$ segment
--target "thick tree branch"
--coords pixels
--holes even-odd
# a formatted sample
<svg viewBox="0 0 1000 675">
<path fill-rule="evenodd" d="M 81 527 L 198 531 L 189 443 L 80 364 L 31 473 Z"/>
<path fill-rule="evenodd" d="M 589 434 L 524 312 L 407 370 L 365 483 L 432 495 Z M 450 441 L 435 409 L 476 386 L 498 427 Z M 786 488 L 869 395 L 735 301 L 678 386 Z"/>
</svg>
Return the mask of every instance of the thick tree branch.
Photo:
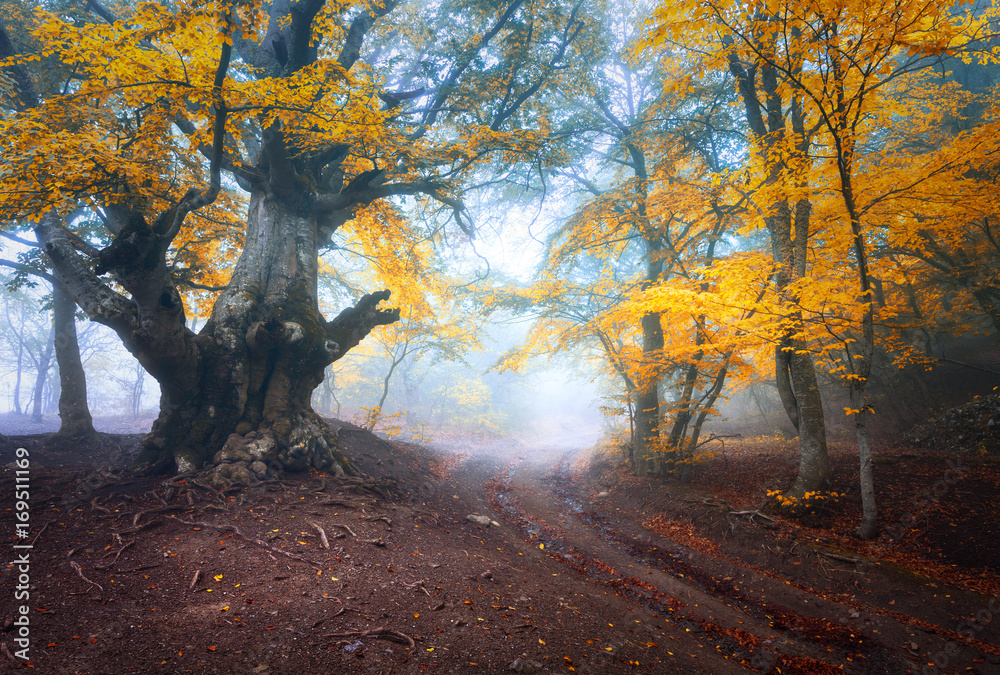
<svg viewBox="0 0 1000 675">
<path fill-rule="evenodd" d="M 229 286 L 210 286 L 191 281 L 184 279 L 179 279 L 176 283 L 195 289 L 216 292 L 220 292 L 226 290 Z"/>
<path fill-rule="evenodd" d="M 81 308 L 94 320 L 108 326 L 121 336 L 127 345 L 132 345 L 131 334 L 136 321 L 137 308 L 134 302 L 115 292 L 102 282 L 75 250 L 57 212 L 51 211 L 42 216 L 33 229 L 42 248 L 51 260 L 55 276 L 62 282 Z"/>
<path fill-rule="evenodd" d="M 319 196 L 314 203 L 315 210 L 322 222 L 320 229 L 321 239 L 327 239 L 344 223 L 350 218 L 349 209 L 356 206 L 369 204 L 377 200 L 395 196 L 426 194 L 452 209 L 457 223 L 464 233 L 470 237 L 474 237 L 474 230 L 466 215 L 467 211 L 461 200 L 443 194 L 444 184 L 431 180 L 417 181 L 405 183 L 384 183 L 384 171 L 373 171 L 355 178 L 347 188 L 336 194 Z"/>
<path fill-rule="evenodd" d="M 103 19 L 109 24 L 113 24 L 120 19 L 112 12 L 96 0 L 87 0 L 87 8 L 92 11 Z"/>
<path fill-rule="evenodd" d="M 287 48 L 287 61 L 286 72 L 293 73 L 310 64 L 316 60 L 316 49 L 313 45 L 313 37 L 312 24 L 316 16 L 325 4 L 325 0 L 300 0 L 291 7 L 291 25 Z"/>
<path fill-rule="evenodd" d="M 262 143 L 263 153 L 271 186 L 277 190 L 289 192 L 295 189 L 297 173 L 294 165 L 288 156 L 284 135 L 281 129 L 279 120 L 275 120 L 272 125 L 262 132 Z"/>
<path fill-rule="evenodd" d="M 337 62 L 346 70 L 351 68 L 360 56 L 360 51 L 367 33 L 374 24 L 377 19 L 383 17 L 392 11 L 398 5 L 398 0 L 384 0 L 384 4 L 380 7 L 376 5 L 372 10 L 362 12 L 352 23 L 340 55 Z"/>
<path fill-rule="evenodd" d="M 387 300 L 391 294 L 389 290 L 383 290 L 363 296 L 355 306 L 344 310 L 334 319 L 326 323 L 326 332 L 329 339 L 336 343 L 338 355 L 342 355 L 357 345 L 376 327 L 382 325 L 390 325 L 400 319 L 400 310 L 396 308 L 387 310 L 378 309 L 378 304 L 382 301 Z"/>
<path fill-rule="evenodd" d="M 28 246 L 34 248 L 39 246 L 38 241 L 31 241 L 17 236 L 9 232 L 4 231 L 0 230 L 0 237 L 2 237 L 20 244 Z"/>
</svg>

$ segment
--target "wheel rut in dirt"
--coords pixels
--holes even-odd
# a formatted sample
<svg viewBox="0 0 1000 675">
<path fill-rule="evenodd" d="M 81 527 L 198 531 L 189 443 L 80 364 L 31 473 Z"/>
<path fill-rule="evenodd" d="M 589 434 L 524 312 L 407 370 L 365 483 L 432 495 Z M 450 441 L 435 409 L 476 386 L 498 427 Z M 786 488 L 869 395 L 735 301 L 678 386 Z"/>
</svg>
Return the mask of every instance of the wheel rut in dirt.
<svg viewBox="0 0 1000 675">
<path fill-rule="evenodd" d="M 832 602 L 741 562 L 695 550 L 649 532 L 637 522 L 635 513 L 622 513 L 598 506 L 588 493 L 581 471 L 573 471 L 578 450 L 538 447 L 519 456 L 486 482 L 490 505 L 525 538 L 593 584 L 610 588 L 623 597 L 662 614 L 686 633 L 693 632 L 714 643 L 717 652 L 751 670 L 810 673 L 839 672 L 870 673 L 919 673 L 919 664 L 901 655 L 898 645 L 907 641 L 913 630 L 906 620 L 897 621 L 888 613 L 862 617 L 854 605 Z"/>
</svg>

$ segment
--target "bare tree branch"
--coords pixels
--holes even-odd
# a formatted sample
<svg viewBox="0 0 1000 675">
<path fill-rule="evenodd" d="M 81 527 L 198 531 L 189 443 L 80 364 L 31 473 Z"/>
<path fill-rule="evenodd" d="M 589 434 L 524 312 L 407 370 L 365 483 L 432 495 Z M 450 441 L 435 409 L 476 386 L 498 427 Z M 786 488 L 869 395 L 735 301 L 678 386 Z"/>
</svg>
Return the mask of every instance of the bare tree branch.
<svg viewBox="0 0 1000 675">
<path fill-rule="evenodd" d="M 0 230 L 0 236 L 12 241 L 34 248 L 39 246 L 37 241 L 33 242 L 29 240 L 19 237 L 9 232 L 4 231 Z"/>
<path fill-rule="evenodd" d="M 54 278 L 49 274 L 41 270 L 36 269 L 22 263 L 17 262 L 4 259 L 0 259 L 0 266 L 3 266 L 11 268 L 23 273 L 39 277 L 51 283 L 55 282 Z"/>
</svg>

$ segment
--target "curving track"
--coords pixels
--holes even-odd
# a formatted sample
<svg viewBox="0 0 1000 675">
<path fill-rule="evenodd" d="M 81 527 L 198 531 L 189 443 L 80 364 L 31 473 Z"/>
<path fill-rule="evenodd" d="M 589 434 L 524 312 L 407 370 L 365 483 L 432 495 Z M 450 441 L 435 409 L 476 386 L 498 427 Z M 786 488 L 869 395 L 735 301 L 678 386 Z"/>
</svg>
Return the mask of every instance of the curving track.
<svg viewBox="0 0 1000 675">
<path fill-rule="evenodd" d="M 788 582 L 726 556 L 702 553 L 656 535 L 641 527 L 639 513 L 621 507 L 622 501 L 592 499 L 597 490 L 576 463 L 594 439 L 592 434 L 580 433 L 562 437 L 557 442 L 533 443 L 472 456 L 459 470 L 458 480 L 518 533 L 536 557 L 547 557 L 551 567 L 562 570 L 575 598 L 566 603 L 578 615 L 600 612 L 628 627 L 615 651 L 636 656 L 618 663 L 643 663 L 642 671 L 704 673 L 919 673 L 923 667 L 906 648 L 916 638 L 929 650 L 947 651 L 956 662 L 976 663 L 977 650 L 959 642 L 946 630 L 917 631 L 913 618 L 866 605 L 863 598 L 852 604 L 832 602 Z M 575 664 L 575 672 L 613 672 L 622 666 Z"/>
</svg>

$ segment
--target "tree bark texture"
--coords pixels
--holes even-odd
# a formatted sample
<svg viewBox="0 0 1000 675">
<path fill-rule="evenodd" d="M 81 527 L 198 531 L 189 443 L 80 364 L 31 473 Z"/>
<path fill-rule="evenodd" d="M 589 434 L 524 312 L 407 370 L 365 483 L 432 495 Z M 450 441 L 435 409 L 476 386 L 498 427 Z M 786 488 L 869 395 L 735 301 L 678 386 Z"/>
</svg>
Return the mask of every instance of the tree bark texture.
<svg viewBox="0 0 1000 675">
<path fill-rule="evenodd" d="M 662 353 L 664 341 L 659 314 L 649 313 L 642 317 L 644 371 L 651 369 L 658 374 L 643 373 L 642 379 L 638 381 L 635 396 L 635 424 L 633 458 L 633 472 L 637 475 L 645 475 L 656 472 L 658 463 L 658 447 L 660 412 L 659 391 L 660 378 L 654 364 L 658 353 Z"/>
</svg>

